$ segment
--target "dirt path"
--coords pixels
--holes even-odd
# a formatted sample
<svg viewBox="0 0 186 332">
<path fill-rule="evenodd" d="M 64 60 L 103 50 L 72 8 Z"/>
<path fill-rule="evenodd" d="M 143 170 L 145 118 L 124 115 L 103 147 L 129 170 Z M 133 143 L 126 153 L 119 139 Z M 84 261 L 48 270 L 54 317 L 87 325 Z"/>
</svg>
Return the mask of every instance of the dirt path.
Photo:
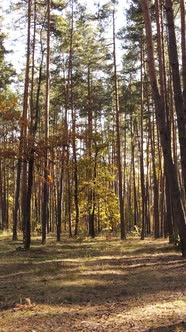
<svg viewBox="0 0 186 332">
<path fill-rule="evenodd" d="M 143 242 L 136 239 L 128 240 L 124 243 L 116 239 L 105 242 L 104 238 L 94 240 L 74 241 L 68 240 L 61 244 L 57 244 L 51 239 L 46 247 L 41 247 L 36 240 L 30 252 L 15 251 L 15 246 L 7 240 L 0 240 L 0 332 L 48 332 L 53 331 L 57 332 L 86 331 L 120 331 L 127 332 L 131 331 L 177 332 L 186 331 L 186 261 L 163 240 L 147 240 Z M 31 299 L 25 305 L 24 298 Z"/>
</svg>

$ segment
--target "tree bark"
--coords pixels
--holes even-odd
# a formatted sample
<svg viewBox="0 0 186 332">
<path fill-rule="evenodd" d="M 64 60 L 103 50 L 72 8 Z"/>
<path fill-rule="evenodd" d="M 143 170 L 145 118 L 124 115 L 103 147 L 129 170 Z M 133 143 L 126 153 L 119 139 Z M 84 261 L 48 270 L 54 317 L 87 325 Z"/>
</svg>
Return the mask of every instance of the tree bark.
<svg viewBox="0 0 186 332">
<path fill-rule="evenodd" d="M 181 249 L 183 256 L 186 256 L 186 226 L 185 222 L 184 213 L 182 206 L 176 170 L 172 160 L 171 145 L 165 120 L 165 113 L 164 104 L 161 96 L 158 89 L 155 66 L 154 55 L 153 43 L 151 22 L 148 4 L 148 0 L 142 0 L 141 2 L 144 19 L 146 32 L 147 47 L 148 59 L 149 73 L 151 84 L 152 91 L 155 105 L 157 126 L 158 126 L 163 153 L 165 166 L 167 170 L 167 174 L 169 182 L 173 200 L 172 202 L 174 210 L 175 219 L 179 232 L 180 239 L 181 243 Z"/>
<path fill-rule="evenodd" d="M 186 120 L 186 17 L 185 19 L 186 13 L 184 0 L 180 0 L 181 18 L 181 40 L 182 58 L 182 68 L 183 86 L 183 96 L 184 108 L 185 122 Z"/>
<path fill-rule="evenodd" d="M 114 76 L 114 83 L 115 101 L 115 105 L 116 125 L 116 138 L 117 158 L 118 179 L 119 199 L 120 220 L 121 238 L 121 240 L 125 240 L 126 238 L 125 224 L 124 215 L 124 208 L 123 189 L 122 168 L 121 160 L 121 156 L 120 135 L 120 128 L 119 121 L 120 123 L 119 108 L 119 104 L 118 85 L 117 74 L 116 53 L 116 43 L 115 22 L 115 9 L 114 7 L 113 14 L 113 56 Z"/>
<path fill-rule="evenodd" d="M 146 206 L 146 192 L 145 185 L 144 166 L 144 151 L 143 142 L 144 139 L 143 124 L 144 126 L 143 117 L 144 100 L 143 85 L 143 42 L 142 40 L 141 47 L 141 92 L 141 98 L 140 121 L 140 142 L 139 146 L 140 150 L 140 170 L 141 190 L 142 206 L 141 231 L 141 240 L 144 240 L 145 236 L 145 226 L 146 220 L 145 216 Z"/>
<path fill-rule="evenodd" d="M 63 146 L 62 163 L 60 172 L 59 185 L 57 189 L 57 241 L 59 242 L 61 239 L 61 234 L 62 216 L 62 204 L 63 198 L 64 180 L 64 148 Z"/>
<path fill-rule="evenodd" d="M 172 70 L 173 87 L 174 93 L 175 109 L 176 109 L 178 128 L 178 133 L 180 148 L 181 160 L 182 174 L 184 183 L 185 193 L 186 191 L 186 123 L 184 113 L 184 107 L 182 91 L 181 86 L 178 57 L 176 38 L 174 20 L 174 16 L 172 4 L 172 0 L 166 0 L 165 5 L 167 21 L 168 33 L 169 38 L 168 43 L 169 59 Z"/>
<path fill-rule="evenodd" d="M 27 251 L 30 247 L 30 225 L 26 216 L 27 212 L 27 185 L 27 144 L 26 140 L 27 134 L 27 127 L 28 107 L 29 89 L 30 69 L 30 65 L 31 43 L 31 19 L 32 5 L 32 1 L 30 0 L 28 2 L 28 16 L 27 39 L 27 59 L 26 64 L 25 83 L 24 90 L 23 113 L 23 122 L 21 130 L 20 145 L 20 152 L 19 150 L 20 155 L 19 158 L 23 158 L 23 162 L 22 183 L 22 218 L 23 238 L 24 247 Z M 18 171 L 17 175 L 19 176 L 20 175 L 19 168 Z M 18 167 L 20 167 L 20 163 L 18 160 Z M 19 193 L 19 188 L 17 191 L 17 196 Z M 17 183 L 19 186 L 19 177 Z"/>
<path fill-rule="evenodd" d="M 47 49 L 46 70 L 46 86 L 45 107 L 45 151 L 44 172 L 44 176 L 43 191 L 42 212 L 42 244 L 46 244 L 46 232 L 48 221 L 48 197 L 49 193 L 48 188 L 48 145 L 49 115 L 50 93 L 50 14 L 51 0 L 47 0 Z"/>
</svg>

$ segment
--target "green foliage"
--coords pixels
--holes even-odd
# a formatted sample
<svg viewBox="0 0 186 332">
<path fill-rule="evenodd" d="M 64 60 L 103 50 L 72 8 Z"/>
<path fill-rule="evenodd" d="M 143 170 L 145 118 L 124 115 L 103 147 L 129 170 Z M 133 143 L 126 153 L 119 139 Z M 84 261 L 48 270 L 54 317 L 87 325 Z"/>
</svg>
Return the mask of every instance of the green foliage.
<svg viewBox="0 0 186 332">
<path fill-rule="evenodd" d="M 0 79 L 0 91 L 2 91 L 6 89 L 8 85 L 10 85 L 14 80 L 15 74 L 16 74 L 14 69 L 12 65 L 6 61 L 6 57 L 7 53 L 10 53 L 5 49 L 4 44 L 4 43 L 6 36 L 4 33 L 0 33 L 0 70 L 1 74 Z"/>
<path fill-rule="evenodd" d="M 58 11 L 63 11 L 66 6 L 67 6 L 67 2 L 64 0 L 52 0 L 51 3 L 51 7 L 54 11 L 56 9 Z"/>
<path fill-rule="evenodd" d="M 9 90 L 7 89 L 5 94 L 2 92 L 0 92 L 0 153 L 1 157 L 2 155 L 7 158 L 14 157 L 17 149 L 16 143 L 18 139 L 13 139 L 13 134 L 18 133 L 19 127 L 20 113 L 17 109 L 17 100 L 16 95 Z"/>
<path fill-rule="evenodd" d="M 52 14 L 51 17 L 51 31 L 54 35 L 56 37 L 61 37 L 61 39 L 66 31 L 67 27 L 67 23 L 65 19 L 61 16 L 57 14 Z"/>
</svg>

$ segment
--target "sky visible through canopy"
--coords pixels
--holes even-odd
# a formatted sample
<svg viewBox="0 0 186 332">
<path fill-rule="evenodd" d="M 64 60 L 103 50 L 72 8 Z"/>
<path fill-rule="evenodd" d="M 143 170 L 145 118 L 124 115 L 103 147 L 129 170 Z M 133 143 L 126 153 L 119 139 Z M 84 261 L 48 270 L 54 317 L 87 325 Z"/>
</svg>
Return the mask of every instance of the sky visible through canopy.
<svg viewBox="0 0 186 332">
<path fill-rule="evenodd" d="M 6 33 L 7 37 L 5 41 L 5 48 L 12 51 L 7 55 L 7 60 L 11 62 L 16 69 L 18 73 L 20 72 L 25 60 L 25 53 L 26 37 L 22 33 L 21 28 L 19 31 L 19 26 L 18 17 L 16 17 L 16 12 L 12 13 L 6 13 L 9 7 L 9 1 L 3 1 L 0 10 L 0 14 L 3 18 L 2 30 Z M 116 18 L 116 33 L 122 26 L 126 25 L 124 12 L 130 2 L 127 0 L 123 1 L 119 0 L 117 5 Z M 80 1 L 84 4 L 88 3 L 89 9 L 93 10 L 97 7 L 93 6 L 96 4 L 101 6 L 108 2 L 108 0 L 98 0 L 97 2 L 87 1 Z M 117 40 L 117 45 L 118 61 L 120 58 L 120 46 Z M 112 35 L 111 26 L 107 33 Z M 19 0 L 13 0 L 10 2 L 16 4 Z M 14 27 L 15 24 L 18 25 L 18 29 Z"/>
</svg>

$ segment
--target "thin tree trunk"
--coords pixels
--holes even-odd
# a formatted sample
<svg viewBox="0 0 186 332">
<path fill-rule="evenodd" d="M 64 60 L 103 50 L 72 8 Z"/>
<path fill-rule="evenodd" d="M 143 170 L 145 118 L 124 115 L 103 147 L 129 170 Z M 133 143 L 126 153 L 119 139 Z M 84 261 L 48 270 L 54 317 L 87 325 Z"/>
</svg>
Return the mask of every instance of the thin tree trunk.
<svg viewBox="0 0 186 332">
<path fill-rule="evenodd" d="M 2 180 L 2 172 L 1 167 L 2 161 L 0 157 L 0 230 L 3 230 L 3 203 L 2 190 L 3 192 L 2 185 L 3 181 Z"/>
<path fill-rule="evenodd" d="M 152 134 L 152 130 L 151 121 L 149 118 L 149 128 L 151 147 L 152 166 L 153 179 L 153 183 L 154 199 L 153 203 L 154 217 L 154 234 L 155 238 L 159 238 L 159 203 L 158 186 L 158 181 L 156 172 L 155 155 L 155 148 L 154 150 L 155 143 L 153 137 L 155 136 Z"/>
<path fill-rule="evenodd" d="M 21 182 L 22 159 L 26 158 L 25 157 L 25 153 L 26 149 L 25 142 L 27 130 L 27 126 L 28 100 L 29 81 L 30 67 L 30 57 L 31 27 L 31 0 L 28 1 L 27 14 L 28 19 L 27 30 L 27 52 L 26 67 L 24 87 L 23 108 L 23 112 L 21 128 L 19 148 L 19 155 L 17 167 L 17 176 L 16 181 L 15 198 L 13 216 L 13 234 L 12 238 L 14 241 L 17 240 L 17 231 L 18 217 L 19 205 L 19 201 Z M 24 172 L 22 179 L 24 179 L 24 193 L 22 193 L 22 197 L 24 197 L 22 201 L 22 209 L 24 210 L 25 208 L 25 204 L 24 202 L 26 190 L 26 181 L 25 177 L 26 173 Z M 24 232 L 24 220 L 22 225 L 23 233 L 23 242 L 26 235 Z M 24 212 L 23 210 L 22 213 L 24 216 Z M 28 231 L 29 233 L 29 228 Z"/>
<path fill-rule="evenodd" d="M 92 134 L 93 128 L 92 124 L 93 110 L 91 88 L 91 69 L 89 65 L 88 67 L 88 141 L 87 139 L 88 147 L 88 153 L 90 164 L 87 174 L 88 176 L 88 180 L 91 181 L 93 180 L 92 159 Z M 94 188 L 89 188 L 88 191 L 88 226 L 89 236 L 93 238 L 95 237 L 95 233 L 94 216 L 94 196 L 95 198 Z"/>
<path fill-rule="evenodd" d="M 69 236 L 71 239 L 72 235 L 72 220 L 71 216 L 72 212 L 72 195 L 71 180 L 70 163 L 69 152 L 69 148 L 68 146 L 68 150 L 67 165 L 67 203 L 68 219 L 68 224 Z"/>
<path fill-rule="evenodd" d="M 72 119 L 72 130 L 73 134 L 72 139 L 73 161 L 73 169 L 74 189 L 74 195 L 75 215 L 75 229 L 74 234 L 76 237 L 78 233 L 79 217 L 79 196 L 78 175 L 78 171 L 76 151 L 76 116 L 74 106 L 74 102 L 73 81 L 72 74 L 73 66 L 72 62 L 73 52 L 73 44 L 74 24 L 74 1 L 72 0 L 71 6 L 72 6 L 71 20 L 70 41 L 69 63 L 69 79 L 68 79 L 70 86 L 70 100 Z"/>
<path fill-rule="evenodd" d="M 13 241 L 17 241 L 18 237 L 17 236 L 17 231 L 18 219 L 19 201 L 20 192 L 21 174 L 21 160 L 19 157 L 17 165 L 16 187 L 15 194 L 14 210 L 13 213 L 13 234 L 12 239 Z"/>
<path fill-rule="evenodd" d="M 26 217 L 27 211 L 27 202 L 26 204 L 27 196 L 27 159 L 26 161 L 27 149 L 26 137 L 27 135 L 27 125 L 28 107 L 29 89 L 30 67 L 31 42 L 31 19 L 32 5 L 32 1 L 30 0 L 28 2 L 28 17 L 27 40 L 27 60 L 26 64 L 25 83 L 24 91 L 23 114 L 23 123 L 21 131 L 20 146 L 20 159 L 22 156 L 22 152 L 23 154 L 23 161 L 22 184 L 22 219 L 23 239 L 24 247 L 27 251 L 30 247 L 30 225 L 26 223 L 28 221 Z M 19 178 L 17 183 L 19 184 Z M 19 190 L 16 192 L 19 193 Z M 20 167 L 19 162 L 18 165 Z M 20 174 L 19 172 L 18 175 Z"/>
<path fill-rule="evenodd" d="M 60 242 L 61 238 L 61 234 L 62 216 L 62 205 L 63 197 L 64 179 L 64 154 L 63 152 L 62 159 L 62 163 L 60 173 L 59 186 L 57 198 L 57 241 Z"/>
<path fill-rule="evenodd" d="M 169 183 L 166 179 L 166 221 L 165 236 L 166 236 L 168 232 L 169 238 L 169 243 L 174 243 L 174 236 L 173 219 L 172 207 L 171 196 L 169 187 Z"/>
<path fill-rule="evenodd" d="M 134 132 L 132 128 L 133 128 L 133 119 L 131 119 L 130 128 L 131 126 L 131 159 L 132 165 L 133 183 L 133 187 L 134 205 L 134 226 L 137 226 L 138 218 L 138 207 L 137 196 L 136 183 L 136 179 L 135 162 L 135 158 L 134 154 L 135 150 L 135 136 Z"/>
<path fill-rule="evenodd" d="M 50 14 L 51 0 L 47 0 L 47 55 L 46 64 L 47 62 L 46 69 L 46 88 L 45 109 L 45 151 L 44 172 L 44 176 L 43 191 L 42 212 L 42 244 L 46 244 L 46 232 L 48 221 L 48 194 L 49 196 L 48 187 L 48 136 L 49 124 L 48 126 L 49 120 L 49 115 L 50 93 Z"/>
<path fill-rule="evenodd" d="M 119 122 L 120 124 L 119 108 L 119 104 L 118 85 L 117 74 L 116 53 L 116 42 L 115 23 L 115 8 L 113 11 L 113 56 L 114 76 L 114 82 L 115 102 L 116 122 L 116 136 L 117 156 L 117 167 L 118 171 L 119 201 L 120 219 L 121 239 L 122 240 L 126 239 L 125 223 L 124 218 L 124 208 L 123 189 L 122 168 L 121 160 L 120 131 L 120 127 Z"/>
<path fill-rule="evenodd" d="M 141 240 L 144 240 L 145 236 L 145 222 L 146 224 L 145 215 L 145 207 L 146 197 L 145 186 L 144 167 L 144 156 L 143 139 L 144 141 L 143 128 L 144 124 L 143 119 L 143 110 L 144 106 L 143 104 L 144 102 L 143 97 L 144 99 L 143 86 L 143 45 L 141 45 L 141 99 L 140 126 L 140 142 L 139 146 L 140 150 L 140 172 L 141 188 L 142 208 L 142 215 L 141 222 L 142 226 L 141 233 Z"/>
<path fill-rule="evenodd" d="M 33 183 L 34 161 L 34 151 L 35 137 L 35 133 L 37 129 L 38 114 L 36 114 L 35 119 L 35 125 L 34 122 L 34 78 L 35 56 L 35 47 L 36 25 L 36 2 L 34 2 L 34 29 L 32 47 L 32 62 L 31 83 L 31 88 L 30 109 L 30 128 L 29 132 L 31 140 L 30 146 L 29 147 L 30 149 L 28 159 L 28 179 L 26 196 L 25 201 L 24 225 L 25 229 L 25 241 L 24 245 L 25 249 L 30 249 L 31 237 L 30 233 L 31 229 L 31 205 L 32 189 Z M 36 113 L 37 113 L 39 105 L 36 105 Z M 39 102 L 39 96 L 37 96 L 36 101 Z M 41 77 L 39 77 L 39 85 L 40 87 L 40 83 Z"/>
</svg>

